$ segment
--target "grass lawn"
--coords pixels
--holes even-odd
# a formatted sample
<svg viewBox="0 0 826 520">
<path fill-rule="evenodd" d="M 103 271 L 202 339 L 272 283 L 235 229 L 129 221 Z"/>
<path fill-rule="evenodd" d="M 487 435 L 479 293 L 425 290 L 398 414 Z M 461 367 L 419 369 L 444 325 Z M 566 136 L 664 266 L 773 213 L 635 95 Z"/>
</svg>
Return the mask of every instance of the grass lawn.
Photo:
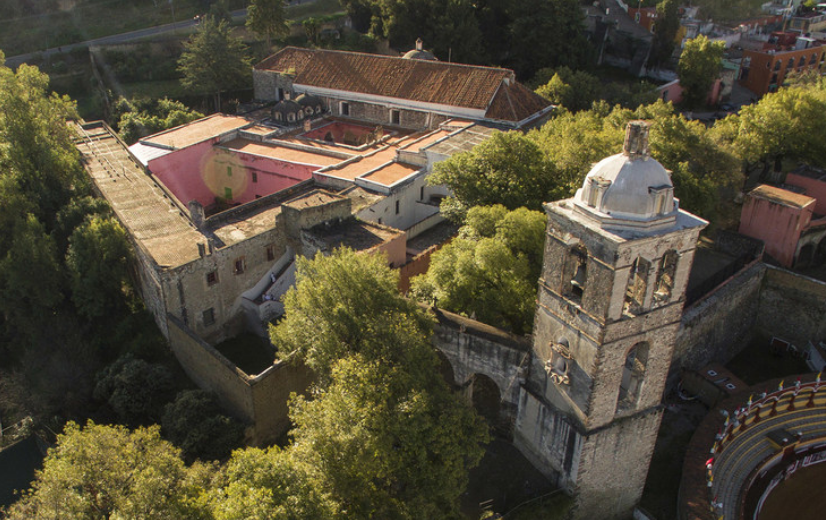
<svg viewBox="0 0 826 520">
<path fill-rule="evenodd" d="M 243 334 L 227 340 L 215 346 L 216 349 L 239 368 L 249 375 L 257 375 L 273 364 L 274 358 L 274 350 L 261 338 L 251 333 L 243 333 Z"/>
</svg>

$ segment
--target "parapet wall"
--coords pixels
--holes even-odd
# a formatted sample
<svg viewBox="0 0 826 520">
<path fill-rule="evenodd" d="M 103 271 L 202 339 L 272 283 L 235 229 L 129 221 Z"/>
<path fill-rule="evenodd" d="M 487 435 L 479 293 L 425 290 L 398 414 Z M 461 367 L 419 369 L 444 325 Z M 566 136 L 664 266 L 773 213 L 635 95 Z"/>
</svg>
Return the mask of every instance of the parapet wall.
<svg viewBox="0 0 826 520">
<path fill-rule="evenodd" d="M 754 331 L 757 318 L 762 283 L 766 270 L 765 263 L 754 262 L 730 278 L 710 294 L 684 310 L 676 339 L 671 371 L 672 378 L 683 368 L 698 370 L 712 361 L 724 364 L 736 355 L 750 340 Z"/>
<path fill-rule="evenodd" d="M 274 365 L 255 377 L 251 377 L 239 369 L 216 350 L 198 337 L 178 319 L 169 314 L 168 319 L 169 340 L 172 349 L 188 376 L 203 390 L 214 394 L 224 409 L 234 417 L 246 423 L 248 442 L 253 445 L 262 445 L 272 442 L 289 428 L 287 400 L 292 392 L 303 393 L 313 379 L 309 369 L 302 365 L 282 362 Z"/>
<path fill-rule="evenodd" d="M 800 347 L 804 346 L 808 341 L 826 339 L 826 283 L 779 268 L 768 266 L 760 296 L 756 319 L 758 327 L 769 334 L 780 337 Z"/>
</svg>

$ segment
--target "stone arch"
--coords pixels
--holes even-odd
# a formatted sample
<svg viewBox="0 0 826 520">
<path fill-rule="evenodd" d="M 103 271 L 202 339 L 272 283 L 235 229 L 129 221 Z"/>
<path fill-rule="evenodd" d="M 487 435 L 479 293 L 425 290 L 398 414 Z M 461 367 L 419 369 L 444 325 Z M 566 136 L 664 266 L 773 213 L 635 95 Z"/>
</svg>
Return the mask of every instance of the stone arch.
<svg viewBox="0 0 826 520">
<path fill-rule="evenodd" d="M 649 275 L 651 266 L 651 262 L 642 257 L 638 257 L 633 263 L 629 274 L 624 307 L 625 311 L 635 315 L 641 312 L 644 308 L 645 300 L 647 292 Z"/>
<path fill-rule="evenodd" d="M 677 251 L 672 249 L 667 251 L 661 259 L 658 271 L 654 294 L 654 300 L 658 303 L 667 303 L 671 298 L 674 286 L 679 255 Z"/>
<path fill-rule="evenodd" d="M 648 342 L 639 342 L 632 346 L 626 354 L 621 377 L 617 401 L 616 411 L 619 412 L 635 408 L 639 400 L 645 377 L 650 347 Z"/>
<path fill-rule="evenodd" d="M 816 265 L 820 265 L 826 262 L 826 235 L 820 241 L 817 246 L 814 252 L 814 258 L 813 263 Z"/>
<path fill-rule="evenodd" d="M 577 302 L 581 302 L 585 292 L 587 284 L 588 252 L 586 247 L 580 243 L 570 249 L 565 263 L 565 267 L 564 271 L 565 275 L 563 291 L 566 297 Z"/>
<path fill-rule="evenodd" d="M 459 386 L 457 383 L 454 369 L 448 357 L 440 350 L 436 348 L 436 352 L 438 360 L 438 369 L 440 373 L 451 388 L 458 388 Z"/>
<path fill-rule="evenodd" d="M 475 373 L 469 380 L 468 396 L 472 405 L 479 415 L 483 417 L 491 426 L 495 427 L 499 426 L 501 421 L 502 401 L 501 391 L 497 383 L 491 378 L 483 374 Z"/>
<path fill-rule="evenodd" d="M 807 267 L 812 264 L 814 259 L 815 253 L 815 248 L 812 243 L 808 243 L 801 247 L 800 251 L 797 258 L 796 267 L 800 268 L 803 267 Z"/>
</svg>

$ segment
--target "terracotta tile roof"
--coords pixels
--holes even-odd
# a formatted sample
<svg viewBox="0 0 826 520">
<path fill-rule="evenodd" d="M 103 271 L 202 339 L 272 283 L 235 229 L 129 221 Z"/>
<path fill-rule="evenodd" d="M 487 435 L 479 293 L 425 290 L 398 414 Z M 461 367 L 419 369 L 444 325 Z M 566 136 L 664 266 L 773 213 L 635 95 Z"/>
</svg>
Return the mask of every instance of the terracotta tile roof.
<svg viewBox="0 0 826 520">
<path fill-rule="evenodd" d="M 487 111 L 505 79 L 509 79 L 512 86 L 506 89 L 511 99 L 510 103 L 499 101 L 493 113 L 497 118 L 511 121 L 525 119 L 519 116 L 530 107 L 544 108 L 550 104 L 523 87 L 514 89 L 514 73 L 507 69 L 455 64 L 433 61 L 413 60 L 369 54 L 339 51 L 302 49 L 288 47 L 255 65 L 256 69 L 273 71 L 293 75 L 295 84 L 373 95 Z M 530 95 L 539 98 L 531 100 Z"/>
<path fill-rule="evenodd" d="M 749 193 L 750 196 L 789 206 L 802 208 L 817 201 L 814 198 L 787 190 L 767 185 L 760 185 Z"/>
<path fill-rule="evenodd" d="M 549 106 L 550 102 L 546 100 L 526 87 L 519 83 L 513 82 L 509 84 L 505 84 L 498 90 L 485 115 L 485 118 L 509 121 L 520 121 L 527 118 L 533 114 L 542 110 Z"/>
</svg>

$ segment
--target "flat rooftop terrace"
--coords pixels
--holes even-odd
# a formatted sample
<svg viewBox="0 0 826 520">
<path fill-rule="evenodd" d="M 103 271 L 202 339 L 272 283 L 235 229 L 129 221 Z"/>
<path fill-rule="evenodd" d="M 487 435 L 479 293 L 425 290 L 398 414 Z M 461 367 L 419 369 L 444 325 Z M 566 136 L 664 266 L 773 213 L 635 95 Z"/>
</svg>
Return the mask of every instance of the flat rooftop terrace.
<svg viewBox="0 0 826 520">
<path fill-rule="evenodd" d="M 237 138 L 224 143 L 221 146 L 243 153 L 265 157 L 272 159 L 288 162 L 322 167 L 335 165 L 347 159 L 347 157 L 343 157 L 335 156 L 325 153 L 321 150 L 317 153 L 309 151 L 300 150 L 286 146 L 279 145 L 277 141 L 269 142 L 258 142 L 243 138 Z"/>
<path fill-rule="evenodd" d="M 318 226 L 312 229 L 312 234 L 321 239 L 332 248 L 347 247 L 357 251 L 369 250 L 403 234 L 401 231 L 367 222 L 354 219 L 349 219 L 332 226 Z"/>
<path fill-rule="evenodd" d="M 118 139 L 110 128 L 101 123 L 92 123 L 81 126 L 71 123 L 77 134 L 76 145 L 82 156 L 82 161 L 93 182 L 107 200 L 120 221 L 148 254 L 162 267 L 176 267 L 200 257 L 197 244 L 206 240 L 194 227 L 182 208 L 164 190 L 132 157 L 125 145 Z"/>
<path fill-rule="evenodd" d="M 253 124 L 249 119 L 221 114 L 217 114 L 141 139 L 139 142 L 174 149 L 181 149 L 241 128 Z"/>
</svg>

